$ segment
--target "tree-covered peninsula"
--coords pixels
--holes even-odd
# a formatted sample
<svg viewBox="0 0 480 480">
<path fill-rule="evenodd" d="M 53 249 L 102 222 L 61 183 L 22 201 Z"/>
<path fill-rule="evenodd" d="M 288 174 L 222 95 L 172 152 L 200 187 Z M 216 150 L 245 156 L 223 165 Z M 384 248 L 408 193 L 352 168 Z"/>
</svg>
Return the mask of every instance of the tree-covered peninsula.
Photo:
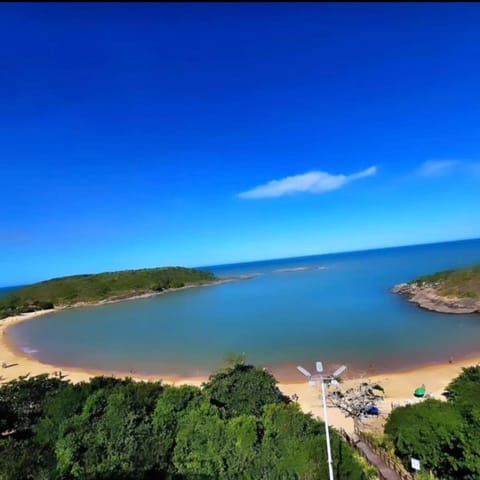
<svg viewBox="0 0 480 480">
<path fill-rule="evenodd" d="M 422 276 L 408 283 L 405 283 L 395 286 L 392 291 L 406 296 L 410 302 L 414 303 L 423 308 L 434 311 L 445 313 L 480 313 L 480 265 L 476 265 L 468 268 L 438 272 L 431 275 Z"/>
<path fill-rule="evenodd" d="M 70 276 L 48 280 L 17 289 L 0 299 L 0 318 L 4 318 L 12 315 L 84 303 L 119 300 L 146 294 L 165 291 L 164 290 L 211 283 L 218 280 L 215 275 L 207 271 L 180 267 L 157 268 L 111 272 Z"/>
</svg>

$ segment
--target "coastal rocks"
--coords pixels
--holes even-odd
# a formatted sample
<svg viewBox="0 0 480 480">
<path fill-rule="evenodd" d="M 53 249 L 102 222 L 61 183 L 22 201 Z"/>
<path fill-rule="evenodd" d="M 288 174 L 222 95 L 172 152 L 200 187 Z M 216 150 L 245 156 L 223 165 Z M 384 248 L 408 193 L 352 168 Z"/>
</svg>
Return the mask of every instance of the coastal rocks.
<svg viewBox="0 0 480 480">
<path fill-rule="evenodd" d="M 446 297 L 439 294 L 437 290 L 438 284 L 430 284 L 402 283 L 393 287 L 391 292 L 405 296 L 409 302 L 413 303 L 424 309 L 441 313 L 458 314 L 480 313 L 480 299 Z"/>
</svg>

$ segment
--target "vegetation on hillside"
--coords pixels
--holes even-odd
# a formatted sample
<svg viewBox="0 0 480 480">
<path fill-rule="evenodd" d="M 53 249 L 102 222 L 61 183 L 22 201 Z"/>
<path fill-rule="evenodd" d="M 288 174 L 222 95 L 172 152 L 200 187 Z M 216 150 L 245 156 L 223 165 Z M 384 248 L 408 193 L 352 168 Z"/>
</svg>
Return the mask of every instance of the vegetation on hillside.
<svg viewBox="0 0 480 480">
<path fill-rule="evenodd" d="M 202 388 L 190 386 L 166 386 L 161 383 L 136 382 L 105 377 L 97 377 L 88 382 L 76 384 L 43 376 L 9 382 L 0 388 L 0 480 L 40 479 L 133 480 L 168 478 L 173 479 L 248 479 L 262 480 L 295 479 L 328 480 L 324 425 L 301 411 L 298 404 L 290 402 L 277 388 L 275 378 L 265 371 L 243 364 L 231 367 L 219 374 L 213 375 Z M 331 436 L 335 478 L 346 480 L 365 480 L 367 467 L 345 441 L 332 430 Z"/>
<path fill-rule="evenodd" d="M 39 310 L 50 309 L 56 306 L 66 306 L 81 302 L 95 302 L 103 300 L 119 299 L 151 292 L 159 292 L 169 288 L 178 288 L 188 285 L 200 284 L 213 281 L 217 278 L 210 272 L 194 269 L 177 267 L 160 268 L 122 271 L 97 274 L 78 275 L 53 279 L 16 289 L 0 299 L 0 318 L 4 318 L 12 315 Z"/>
<path fill-rule="evenodd" d="M 458 270 L 450 270 L 439 272 L 433 274 L 420 277 L 409 283 L 419 285 L 419 286 L 426 285 L 434 287 L 440 295 L 448 297 L 469 298 L 480 299 L 480 264 L 472 267 Z"/>
<path fill-rule="evenodd" d="M 407 465 L 412 457 L 420 459 L 423 469 L 432 471 L 436 477 L 444 479 L 478 480 L 480 476 L 480 366 L 466 368 L 447 388 L 448 402 L 430 399 L 417 404 L 398 408 L 392 411 L 385 426 L 385 432 L 393 442 L 397 454 Z"/>
</svg>

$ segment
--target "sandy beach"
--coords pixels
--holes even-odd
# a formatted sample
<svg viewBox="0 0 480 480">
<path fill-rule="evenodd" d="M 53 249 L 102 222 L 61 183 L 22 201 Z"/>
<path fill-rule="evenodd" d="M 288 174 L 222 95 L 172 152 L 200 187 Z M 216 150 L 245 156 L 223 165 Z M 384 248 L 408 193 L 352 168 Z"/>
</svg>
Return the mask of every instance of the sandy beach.
<svg viewBox="0 0 480 480">
<path fill-rule="evenodd" d="M 24 353 L 15 346 L 9 337 L 8 332 L 8 328 L 13 325 L 26 321 L 31 321 L 40 316 L 54 313 L 63 310 L 63 308 L 56 308 L 54 309 L 27 313 L 15 316 L 9 317 L 0 321 L 0 363 L 6 362 L 7 368 L 0 368 L 0 384 L 27 374 L 33 376 L 45 373 L 53 374 L 51 373 L 61 370 L 63 376 L 73 382 L 78 382 L 85 381 L 94 376 L 102 375 L 113 376 L 120 378 L 128 376 L 135 380 L 163 380 L 167 383 L 199 385 L 207 379 L 203 377 L 181 378 L 176 378 L 172 377 L 166 378 L 156 375 L 137 375 L 126 372 L 113 372 L 102 370 L 95 370 L 65 367 L 43 363 Z"/>
<path fill-rule="evenodd" d="M 359 378 L 351 378 L 347 376 L 342 385 L 342 389 L 356 386 L 362 382 L 368 381 L 378 383 L 385 389 L 385 399 L 378 405 L 381 412 L 380 418 L 376 418 L 366 422 L 364 426 L 378 431 L 393 405 L 419 401 L 414 398 L 413 393 L 418 386 L 424 384 L 429 395 L 434 398 L 443 399 L 442 393 L 449 382 L 461 372 L 462 368 L 480 363 L 480 354 L 475 356 L 461 359 L 455 359 L 450 363 L 429 365 L 399 372 L 378 374 Z M 128 376 L 136 380 L 161 380 L 166 383 L 199 385 L 208 379 L 205 377 L 177 378 L 154 375 L 139 375 L 128 373 L 88 370 L 45 364 L 38 361 L 15 348 L 9 339 L 8 328 L 13 324 L 25 321 L 30 321 L 39 316 L 52 313 L 52 310 L 24 314 L 7 318 L 0 323 L 0 362 L 6 362 L 7 368 L 0 368 L 0 384 L 27 374 L 33 376 L 44 373 L 51 374 L 59 369 L 66 378 L 73 382 L 85 381 L 96 375 L 112 375 L 119 378 Z M 315 416 L 323 418 L 323 410 L 318 388 L 311 386 L 299 377 L 298 382 L 279 383 L 279 387 L 287 396 L 298 395 L 298 401 L 304 412 L 310 412 Z M 338 408 L 328 407 L 329 423 L 336 428 L 342 428 L 348 432 L 353 432 L 353 420 L 346 417 Z"/>
</svg>

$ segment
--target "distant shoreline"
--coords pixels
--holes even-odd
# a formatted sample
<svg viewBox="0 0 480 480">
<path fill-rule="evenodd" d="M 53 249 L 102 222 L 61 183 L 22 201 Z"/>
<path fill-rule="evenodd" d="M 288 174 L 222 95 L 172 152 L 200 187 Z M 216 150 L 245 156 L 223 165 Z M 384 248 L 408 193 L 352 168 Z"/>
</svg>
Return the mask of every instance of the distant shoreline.
<svg viewBox="0 0 480 480">
<path fill-rule="evenodd" d="M 25 318 L 21 321 L 29 320 L 38 316 L 55 313 L 66 310 L 87 307 L 92 307 L 117 303 L 154 297 L 166 294 L 193 288 L 205 287 L 218 285 L 243 280 L 247 280 L 255 277 L 257 275 L 239 275 L 230 277 L 220 278 L 212 281 L 201 283 L 185 285 L 181 287 L 169 288 L 159 291 L 150 291 L 143 293 L 111 298 L 92 302 L 79 302 L 69 305 L 60 305 L 50 309 L 37 310 L 7 317 L 0 319 L 0 326 L 5 322 L 20 318 Z M 19 321 L 14 322 L 19 324 Z"/>
<path fill-rule="evenodd" d="M 181 287 L 172 288 L 168 288 L 161 291 L 152 291 L 140 294 L 136 294 L 103 300 L 96 302 L 79 302 L 69 306 L 62 306 L 57 308 L 64 310 L 64 309 L 85 307 L 92 306 L 97 306 L 117 303 L 134 300 L 149 298 L 184 290 L 195 288 L 214 286 L 227 283 L 243 280 L 247 280 L 255 277 L 255 275 L 237 275 L 239 276 L 226 277 L 203 283 L 191 284 L 185 285 Z"/>
</svg>

